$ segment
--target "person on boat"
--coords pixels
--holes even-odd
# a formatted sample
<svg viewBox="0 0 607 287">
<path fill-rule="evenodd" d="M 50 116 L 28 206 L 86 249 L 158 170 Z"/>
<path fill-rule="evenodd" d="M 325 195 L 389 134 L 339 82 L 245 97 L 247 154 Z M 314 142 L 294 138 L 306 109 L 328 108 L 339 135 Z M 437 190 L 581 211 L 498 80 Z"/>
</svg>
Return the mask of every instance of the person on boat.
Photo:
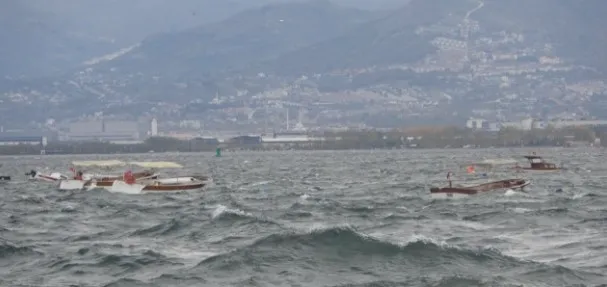
<svg viewBox="0 0 607 287">
<path fill-rule="evenodd" d="M 135 182 L 135 178 L 132 172 L 133 171 L 128 170 L 128 171 L 124 173 L 123 178 L 124 182 L 128 184 L 134 184 Z"/>
<path fill-rule="evenodd" d="M 452 172 L 448 172 L 447 175 L 447 179 L 449 184 L 449 188 L 452 188 L 451 173 Z"/>
<path fill-rule="evenodd" d="M 83 172 L 81 171 L 77 171 L 74 177 L 75 180 L 83 180 Z"/>
</svg>

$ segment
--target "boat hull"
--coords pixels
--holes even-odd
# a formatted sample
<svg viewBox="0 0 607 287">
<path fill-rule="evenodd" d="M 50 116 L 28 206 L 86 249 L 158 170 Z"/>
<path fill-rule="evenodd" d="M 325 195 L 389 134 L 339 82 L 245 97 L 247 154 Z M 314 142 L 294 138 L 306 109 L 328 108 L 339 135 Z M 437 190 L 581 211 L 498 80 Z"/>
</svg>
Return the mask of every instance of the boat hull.
<svg viewBox="0 0 607 287">
<path fill-rule="evenodd" d="M 45 174 L 36 172 L 32 177 L 31 173 L 30 176 L 29 180 L 33 181 L 52 182 L 56 182 L 60 180 L 66 180 L 69 178 L 68 177 L 62 174 L 58 173 Z"/>
<path fill-rule="evenodd" d="M 530 184 L 530 181 L 525 179 L 507 179 L 473 186 L 465 187 L 447 187 L 439 188 L 435 187 L 430 189 L 430 192 L 433 197 L 464 197 L 484 192 L 488 192 L 493 191 L 504 189 L 521 189 Z"/>
<path fill-rule="evenodd" d="M 207 183 L 207 181 L 202 181 L 194 177 L 177 177 L 175 178 L 167 178 L 137 182 L 132 184 L 129 184 L 121 180 L 114 181 L 111 186 L 107 188 L 110 192 L 130 194 L 156 193 L 175 192 L 202 189 Z"/>
<path fill-rule="evenodd" d="M 144 182 L 140 183 L 146 186 L 142 190 L 149 192 L 159 192 L 178 191 L 193 190 L 201 188 L 205 186 L 209 178 L 204 176 L 187 176 L 185 177 L 180 177 L 159 179 L 151 181 Z"/>
<path fill-rule="evenodd" d="M 525 171 L 538 172 L 556 172 L 564 170 L 561 168 L 534 168 L 526 167 L 525 168 L 521 168 L 519 169 Z"/>
<path fill-rule="evenodd" d="M 177 191 L 194 190 L 202 188 L 207 184 L 203 182 L 199 182 L 197 183 L 188 184 L 162 185 L 146 185 L 143 189 L 144 191 L 149 192 L 164 192 Z"/>
</svg>

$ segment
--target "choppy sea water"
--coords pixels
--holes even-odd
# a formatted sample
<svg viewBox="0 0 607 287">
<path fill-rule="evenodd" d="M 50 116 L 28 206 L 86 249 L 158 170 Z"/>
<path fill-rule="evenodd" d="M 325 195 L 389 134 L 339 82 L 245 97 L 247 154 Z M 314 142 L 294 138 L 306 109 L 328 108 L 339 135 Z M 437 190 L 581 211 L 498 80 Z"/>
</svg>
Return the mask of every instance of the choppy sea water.
<svg viewBox="0 0 607 287">
<path fill-rule="evenodd" d="M 429 186 L 445 184 L 445 174 L 462 163 L 487 158 L 522 156 L 532 150 L 496 150 L 438 150 L 283 152 L 252 152 L 224 153 L 220 159 L 209 153 L 99 156 L 0 157 L 0 173 L 13 175 L 13 182 L 0 186 L 0 286 L 552 286 L 607 286 L 607 205 L 605 152 L 601 149 L 534 149 L 550 161 L 563 164 L 570 169 L 562 173 L 524 174 L 533 181 L 526 192 L 495 192 L 458 200 L 431 200 Z M 117 159 L 126 160 L 167 160 L 180 162 L 187 167 L 181 172 L 210 174 L 215 182 L 204 190 L 171 194 L 126 195 L 99 190 L 84 192 L 59 192 L 52 184 L 24 182 L 22 174 L 31 169 L 65 170 L 73 159 Z"/>
</svg>

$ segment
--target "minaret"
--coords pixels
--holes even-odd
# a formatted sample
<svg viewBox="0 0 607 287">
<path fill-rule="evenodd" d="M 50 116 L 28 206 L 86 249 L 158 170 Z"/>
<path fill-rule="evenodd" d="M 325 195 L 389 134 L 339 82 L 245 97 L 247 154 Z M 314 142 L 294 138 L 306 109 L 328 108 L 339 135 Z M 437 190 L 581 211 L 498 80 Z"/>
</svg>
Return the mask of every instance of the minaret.
<svg viewBox="0 0 607 287">
<path fill-rule="evenodd" d="M 286 129 L 288 132 L 290 127 L 289 124 L 289 110 L 287 107 L 286 112 Z"/>
<path fill-rule="evenodd" d="M 158 134 L 158 129 L 157 122 L 156 118 L 153 118 L 151 122 L 151 126 L 150 133 L 151 136 L 157 136 Z"/>
</svg>

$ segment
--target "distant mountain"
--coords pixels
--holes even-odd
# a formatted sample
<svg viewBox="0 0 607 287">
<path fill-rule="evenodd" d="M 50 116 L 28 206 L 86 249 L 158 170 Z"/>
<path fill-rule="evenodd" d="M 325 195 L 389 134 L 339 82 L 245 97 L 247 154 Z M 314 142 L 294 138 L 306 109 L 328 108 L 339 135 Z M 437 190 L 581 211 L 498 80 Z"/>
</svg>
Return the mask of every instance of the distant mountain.
<svg viewBox="0 0 607 287">
<path fill-rule="evenodd" d="M 416 28 L 420 26 L 444 22 L 444 25 L 457 25 L 459 18 L 452 15 L 460 15 L 475 6 L 471 1 L 427 0 L 413 0 L 410 4 L 394 11 L 385 17 L 360 26 L 332 39 L 282 55 L 276 60 L 269 62 L 269 66 L 261 66 L 257 69 L 272 71 L 277 74 L 289 74 L 298 75 L 304 73 L 324 72 L 349 68 L 363 68 L 380 65 L 415 62 L 436 50 L 429 42 L 432 38 L 424 35 L 417 35 Z"/>
<path fill-rule="evenodd" d="M 240 11 L 265 4 L 276 2 L 282 0 L 260 0 L 256 1 L 238 0 L 181 0 L 177 1 L 165 0 L 130 0 L 126 1 L 116 0 L 63 0 L 59 1 L 37 0 L 19 0 L 35 11 L 43 11 L 63 20 L 69 29 L 76 33 L 94 36 L 114 41 L 122 45 L 131 45 L 140 41 L 151 34 L 174 32 L 201 25 L 222 20 Z"/>
<path fill-rule="evenodd" d="M 143 41 L 140 47 L 117 59 L 108 63 L 105 67 L 117 68 L 123 72 L 143 72 L 149 74 L 168 75 L 197 75 L 245 67 L 251 63 L 271 59 L 286 53 L 338 36 L 371 19 L 376 14 L 366 11 L 338 6 L 326 1 L 320 1 L 285 3 L 270 5 L 241 12 L 223 21 L 174 33 L 166 33 L 150 37 Z"/>
<path fill-rule="evenodd" d="M 516 0 L 510 1 L 488 0 L 483 1 L 463 0 L 412 0 L 408 5 L 387 13 L 374 13 L 336 6 L 327 1 L 298 2 L 267 6 L 263 8 L 248 10 L 220 22 L 175 33 L 168 33 L 147 38 L 138 49 L 110 63 L 106 67 L 118 68 L 126 72 L 143 72 L 161 75 L 201 75 L 224 72 L 261 72 L 279 75 L 300 75 L 306 73 L 322 73 L 335 70 L 356 69 L 389 65 L 418 63 L 438 49 L 432 41 L 439 37 L 468 42 L 470 50 L 474 50 L 476 43 L 484 38 L 501 33 L 512 33 L 524 35 L 524 46 L 540 49 L 550 46 L 550 54 L 581 64 L 586 64 L 602 70 L 607 64 L 607 34 L 600 32 L 607 20 L 598 13 L 607 5 L 599 0 L 542 0 L 532 1 Z M 461 27 L 464 20 L 478 23 L 466 38 Z"/>
<path fill-rule="evenodd" d="M 109 54 L 133 45 L 154 34 L 175 32 L 213 22 L 219 21 L 243 10 L 262 5 L 287 0 L 260 0 L 256 1 L 238 0 L 215 1 L 211 0 L 182 0 L 178 2 L 166 0 L 131 0 L 127 1 L 107 0 L 66 0 L 58 1 L 36 0 L 20 0 L 18 1 L 0 1 L 0 73 L 0 77 L 36 77 L 56 75 L 77 67 L 87 60 Z"/>
<path fill-rule="evenodd" d="M 276 59 L 256 68 L 281 74 L 317 73 L 350 68 L 364 68 L 383 65 L 410 64 L 420 61 L 437 50 L 430 41 L 440 36 L 456 40 L 469 42 L 472 51 L 476 41 L 484 37 L 501 33 L 522 33 L 526 47 L 544 48 L 545 44 L 552 46 L 552 55 L 557 55 L 580 64 L 586 64 L 607 72 L 607 33 L 601 32 L 607 21 L 599 11 L 607 11 L 607 2 L 598 0 L 536 0 L 532 1 L 520 0 L 503 1 L 499 0 L 474 1 L 468 0 L 413 0 L 410 4 L 381 19 L 361 26 L 341 36 L 283 55 Z M 469 41 L 462 34 L 460 28 L 465 19 L 477 22 L 479 30 L 469 34 Z M 423 33 L 422 31 L 442 31 L 442 33 Z"/>
<path fill-rule="evenodd" d="M 0 6 L 0 57 L 0 77 L 37 76 L 54 74 L 64 71 L 66 67 L 71 67 L 93 55 L 104 52 L 111 48 L 111 43 L 98 40 L 90 39 L 69 33 L 60 19 L 55 18 L 50 14 L 34 10 L 27 6 L 21 1 L 1 1 Z"/>
<path fill-rule="evenodd" d="M 167 32 L 146 37 L 137 47 L 117 58 L 95 64 L 60 77 L 34 81 L 0 81 L 5 102 L 0 106 L 20 117 L 30 117 L 26 111 L 39 111 L 38 117 L 73 117 L 100 112 L 119 115 L 163 114 L 168 117 L 205 116 L 208 120 L 229 122 L 238 118 L 228 108 L 259 109 L 277 99 L 308 106 L 328 122 L 369 123 L 380 122 L 385 125 L 415 121 L 464 119 L 471 116 L 500 118 L 603 116 L 607 110 L 607 84 L 603 80 L 607 71 L 607 33 L 603 33 L 607 20 L 602 14 L 607 8 L 607 2 L 600 0 L 412 0 L 403 7 L 386 11 L 365 11 L 334 4 L 328 1 L 267 0 L 279 3 L 244 10 L 221 21 L 199 25 L 176 32 Z M 253 121 L 252 117 L 261 113 L 247 113 L 244 121 Z M 124 37 L 137 37 L 157 28 Z M 65 103 L 77 108 L 66 112 Z M 12 58 L 19 59 L 19 50 L 15 49 Z"/>
</svg>

